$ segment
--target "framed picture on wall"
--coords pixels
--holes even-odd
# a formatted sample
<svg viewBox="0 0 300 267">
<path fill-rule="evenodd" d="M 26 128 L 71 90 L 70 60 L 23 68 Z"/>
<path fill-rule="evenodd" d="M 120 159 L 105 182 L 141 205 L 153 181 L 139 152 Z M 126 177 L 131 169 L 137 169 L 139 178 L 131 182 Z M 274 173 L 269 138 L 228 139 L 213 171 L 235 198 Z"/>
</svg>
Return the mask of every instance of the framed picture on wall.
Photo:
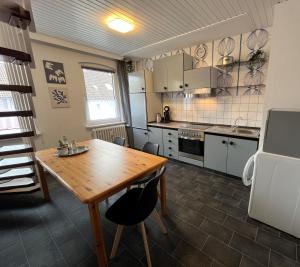
<svg viewBox="0 0 300 267">
<path fill-rule="evenodd" d="M 66 108 L 70 107 L 70 103 L 69 99 L 68 90 L 67 88 L 49 88 L 49 93 L 51 105 L 54 108 Z"/>
<path fill-rule="evenodd" d="M 52 61 L 43 60 L 43 63 L 46 77 L 47 83 L 58 84 L 66 84 L 66 80 L 65 76 L 63 63 L 56 62 Z"/>
</svg>

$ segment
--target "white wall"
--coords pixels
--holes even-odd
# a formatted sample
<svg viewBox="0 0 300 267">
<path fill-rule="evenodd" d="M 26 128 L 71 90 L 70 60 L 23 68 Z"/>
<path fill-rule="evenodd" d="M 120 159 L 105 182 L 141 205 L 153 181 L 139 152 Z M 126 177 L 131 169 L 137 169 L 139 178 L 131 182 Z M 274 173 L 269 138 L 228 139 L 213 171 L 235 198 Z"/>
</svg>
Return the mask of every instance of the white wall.
<svg viewBox="0 0 300 267">
<path fill-rule="evenodd" d="M 36 65 L 36 69 L 32 69 L 33 77 L 37 96 L 33 98 L 35 109 L 37 116 L 37 128 L 41 131 L 41 135 L 36 138 L 36 143 L 37 149 L 46 148 L 56 146 L 59 138 L 64 135 L 71 139 L 78 141 L 91 138 L 91 131 L 86 128 L 85 105 L 85 89 L 83 75 L 79 62 L 87 62 L 101 64 L 116 68 L 116 61 L 102 58 L 84 53 L 77 52 L 63 48 L 56 47 L 42 43 L 33 41 L 32 44 L 34 58 Z M 63 63 L 66 77 L 66 85 L 47 84 L 43 66 L 43 60 L 49 60 Z M 60 108 L 54 109 L 51 107 L 48 87 L 68 87 L 70 103 L 70 108 Z"/>
<path fill-rule="evenodd" d="M 264 109 L 263 118 L 264 126 L 267 115 L 267 111 L 271 108 L 295 108 L 300 109 L 300 46 L 300 19 L 299 15 L 300 11 L 300 0 L 290 0 L 276 6 L 273 26 L 272 31 L 271 51 L 269 65 Z M 263 139 L 264 128 L 263 126 L 261 139 Z"/>
</svg>

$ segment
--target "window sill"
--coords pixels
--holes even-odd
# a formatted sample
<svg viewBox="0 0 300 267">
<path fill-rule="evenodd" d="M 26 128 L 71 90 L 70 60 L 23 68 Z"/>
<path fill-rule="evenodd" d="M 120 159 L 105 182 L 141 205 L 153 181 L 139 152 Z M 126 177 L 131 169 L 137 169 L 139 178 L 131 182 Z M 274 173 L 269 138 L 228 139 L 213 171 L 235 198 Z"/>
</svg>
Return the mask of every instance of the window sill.
<svg viewBox="0 0 300 267">
<path fill-rule="evenodd" d="M 107 123 L 99 124 L 91 125 L 87 125 L 85 126 L 87 129 L 100 128 L 112 126 L 115 126 L 124 124 L 124 125 L 126 124 L 125 121 L 121 121 L 119 122 Z"/>
</svg>

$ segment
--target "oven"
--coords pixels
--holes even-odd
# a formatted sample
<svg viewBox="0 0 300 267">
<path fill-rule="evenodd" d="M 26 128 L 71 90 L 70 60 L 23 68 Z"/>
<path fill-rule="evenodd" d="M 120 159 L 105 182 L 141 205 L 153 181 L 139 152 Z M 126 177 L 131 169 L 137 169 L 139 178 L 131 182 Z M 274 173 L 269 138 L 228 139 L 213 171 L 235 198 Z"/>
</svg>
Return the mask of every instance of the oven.
<svg viewBox="0 0 300 267">
<path fill-rule="evenodd" d="M 203 161 L 204 155 L 204 134 L 203 137 L 199 136 L 193 137 L 189 136 L 179 135 L 178 145 L 179 147 L 179 156 L 194 159 L 194 160 Z"/>
</svg>

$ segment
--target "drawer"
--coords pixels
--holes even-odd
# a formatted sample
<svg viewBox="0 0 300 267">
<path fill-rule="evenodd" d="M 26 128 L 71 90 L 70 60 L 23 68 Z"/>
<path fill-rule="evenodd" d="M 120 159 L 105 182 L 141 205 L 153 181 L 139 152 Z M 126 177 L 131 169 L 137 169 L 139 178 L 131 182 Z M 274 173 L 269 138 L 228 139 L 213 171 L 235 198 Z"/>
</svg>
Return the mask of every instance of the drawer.
<svg viewBox="0 0 300 267">
<path fill-rule="evenodd" d="M 164 150 L 164 156 L 170 158 L 178 159 L 178 149 L 175 147 L 176 148 L 172 147 L 165 147 Z"/>
<path fill-rule="evenodd" d="M 167 138 L 165 135 L 163 140 L 164 146 L 169 146 L 169 145 L 178 147 L 178 138 L 169 137 L 169 135 Z"/>
<path fill-rule="evenodd" d="M 172 152 L 178 154 L 178 146 L 173 145 L 169 145 L 167 143 L 164 147 L 164 151 L 168 151 L 166 152 L 168 153 Z"/>
<path fill-rule="evenodd" d="M 178 139 L 178 130 L 163 129 L 163 137 L 170 138 Z"/>
</svg>

